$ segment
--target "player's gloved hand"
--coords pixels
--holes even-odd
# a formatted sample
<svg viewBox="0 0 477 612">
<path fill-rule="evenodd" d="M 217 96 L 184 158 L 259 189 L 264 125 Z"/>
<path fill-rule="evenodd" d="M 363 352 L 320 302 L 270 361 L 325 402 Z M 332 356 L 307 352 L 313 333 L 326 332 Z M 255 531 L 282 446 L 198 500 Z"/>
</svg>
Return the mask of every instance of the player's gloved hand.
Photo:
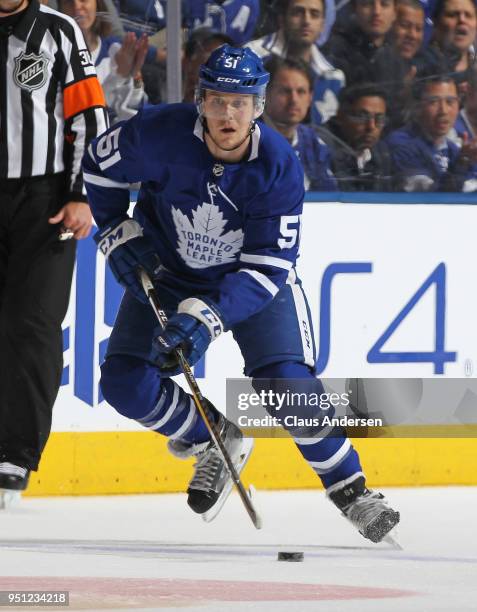
<svg viewBox="0 0 477 612">
<path fill-rule="evenodd" d="M 148 237 L 143 235 L 143 230 L 137 221 L 129 218 L 122 218 L 113 222 L 106 228 L 96 233 L 94 239 L 102 253 L 104 254 L 117 281 L 143 303 L 149 303 L 137 274 L 139 266 L 144 268 L 151 278 L 155 276 L 160 266 L 160 261 L 152 242 Z"/>
<path fill-rule="evenodd" d="M 223 330 L 223 325 L 217 313 L 203 300 L 195 298 L 188 298 L 179 304 L 177 313 L 170 317 L 165 328 L 153 342 L 152 358 L 157 364 L 161 372 L 167 376 L 173 376 L 182 372 L 177 359 L 174 354 L 174 349 L 181 348 L 188 363 L 192 366 L 204 355 L 211 341 L 218 337 Z"/>
</svg>

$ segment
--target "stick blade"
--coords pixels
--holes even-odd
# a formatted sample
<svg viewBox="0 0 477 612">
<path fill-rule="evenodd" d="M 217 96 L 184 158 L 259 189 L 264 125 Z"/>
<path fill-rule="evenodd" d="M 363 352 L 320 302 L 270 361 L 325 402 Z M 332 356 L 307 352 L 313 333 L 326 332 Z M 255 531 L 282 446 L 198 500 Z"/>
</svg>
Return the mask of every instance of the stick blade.
<svg viewBox="0 0 477 612">
<path fill-rule="evenodd" d="M 257 530 L 262 529 L 263 525 L 262 517 L 257 508 L 256 494 L 256 490 L 254 486 L 250 485 L 247 493 L 250 501 L 253 508 L 253 512 L 250 515 L 253 523 Z"/>
</svg>

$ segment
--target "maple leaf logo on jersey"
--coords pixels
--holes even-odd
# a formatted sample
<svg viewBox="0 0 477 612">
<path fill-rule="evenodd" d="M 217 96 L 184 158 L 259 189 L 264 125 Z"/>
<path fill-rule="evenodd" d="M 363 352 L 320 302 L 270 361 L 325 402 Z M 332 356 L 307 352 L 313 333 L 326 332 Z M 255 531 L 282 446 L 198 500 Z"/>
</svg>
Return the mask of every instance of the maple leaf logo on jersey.
<svg viewBox="0 0 477 612">
<path fill-rule="evenodd" d="M 178 209 L 172 208 L 172 215 L 178 237 L 178 244 L 177 251 L 190 268 L 205 268 L 234 262 L 243 244 L 243 233 L 241 229 L 233 230 L 223 233 L 227 222 L 217 205 L 204 203 L 192 212 L 192 221 Z"/>
<path fill-rule="evenodd" d="M 337 96 L 334 92 L 330 90 L 326 90 L 323 94 L 322 100 L 317 99 L 314 103 L 317 111 L 321 117 L 323 123 L 336 114 L 338 107 L 338 103 Z"/>
</svg>

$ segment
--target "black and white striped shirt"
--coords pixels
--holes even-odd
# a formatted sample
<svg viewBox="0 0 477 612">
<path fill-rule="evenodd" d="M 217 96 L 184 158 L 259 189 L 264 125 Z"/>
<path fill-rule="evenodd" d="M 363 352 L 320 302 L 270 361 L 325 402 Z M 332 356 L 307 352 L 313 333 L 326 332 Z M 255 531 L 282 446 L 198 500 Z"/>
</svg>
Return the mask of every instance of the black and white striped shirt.
<svg viewBox="0 0 477 612">
<path fill-rule="evenodd" d="M 68 177 L 67 200 L 86 200 L 81 173 L 81 160 L 88 142 L 106 129 L 105 101 L 90 55 L 79 27 L 72 19 L 39 3 L 35 0 L 31 0 L 20 21 L 0 35 L 0 179 L 34 177 L 67 171 Z"/>
</svg>

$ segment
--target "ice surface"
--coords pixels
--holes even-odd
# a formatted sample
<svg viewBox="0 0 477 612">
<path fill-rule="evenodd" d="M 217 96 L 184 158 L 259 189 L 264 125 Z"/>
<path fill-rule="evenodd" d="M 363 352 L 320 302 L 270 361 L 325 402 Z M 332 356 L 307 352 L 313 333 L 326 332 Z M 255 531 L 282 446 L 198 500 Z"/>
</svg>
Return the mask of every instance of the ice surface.
<svg viewBox="0 0 477 612">
<path fill-rule="evenodd" d="M 396 551 L 386 544 L 374 545 L 360 537 L 320 491 L 260 492 L 256 493 L 265 523 L 261 532 L 254 529 L 236 494 L 229 499 L 219 518 L 207 525 L 187 508 L 185 495 L 165 495 L 62 498 L 25 498 L 18 507 L 0 512 L 0 590 L 70 590 L 70 610 L 177 610 L 217 612 L 325 612 L 464 611 L 477 610 L 477 488 L 445 488 L 384 489 L 392 505 L 401 512 L 402 522 L 396 535 L 404 550 Z M 277 562 L 277 551 L 303 551 L 306 557 L 302 563 Z"/>
</svg>

